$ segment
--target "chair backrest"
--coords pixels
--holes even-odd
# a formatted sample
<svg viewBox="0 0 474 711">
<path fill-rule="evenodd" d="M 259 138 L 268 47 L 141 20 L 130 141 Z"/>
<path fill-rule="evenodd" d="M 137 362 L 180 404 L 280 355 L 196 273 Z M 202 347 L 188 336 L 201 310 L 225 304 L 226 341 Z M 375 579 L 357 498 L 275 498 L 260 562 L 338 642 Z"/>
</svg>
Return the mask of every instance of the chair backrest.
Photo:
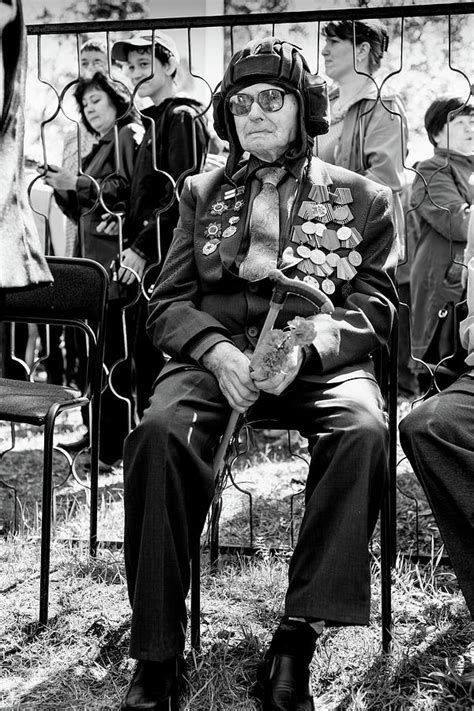
<svg viewBox="0 0 474 711">
<path fill-rule="evenodd" d="M 54 279 L 52 284 L 35 288 L 0 293 L 0 321 L 71 326 L 79 328 L 86 334 L 89 345 L 89 366 L 85 394 L 89 392 L 92 378 L 102 378 L 104 334 L 109 285 L 109 278 L 107 272 L 99 263 L 89 259 L 57 257 L 48 256 L 47 261 Z"/>
</svg>

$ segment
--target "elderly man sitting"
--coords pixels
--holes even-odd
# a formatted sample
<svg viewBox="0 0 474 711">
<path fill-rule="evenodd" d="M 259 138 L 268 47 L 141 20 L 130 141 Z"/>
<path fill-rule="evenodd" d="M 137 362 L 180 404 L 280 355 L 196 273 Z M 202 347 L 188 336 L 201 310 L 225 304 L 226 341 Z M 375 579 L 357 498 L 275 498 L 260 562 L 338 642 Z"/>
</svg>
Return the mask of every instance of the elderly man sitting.
<svg viewBox="0 0 474 711">
<path fill-rule="evenodd" d="M 344 169 L 327 165 L 312 156 L 313 137 L 328 130 L 325 82 L 310 73 L 302 54 L 290 43 L 271 37 L 251 43 L 233 56 L 214 101 L 215 126 L 219 135 L 229 141 L 230 153 L 226 168 L 188 178 L 180 202 L 180 218 L 166 262 L 150 303 L 148 330 L 154 344 L 170 356 L 139 426 L 127 438 L 124 455 L 126 528 L 125 550 L 128 587 L 133 610 L 130 655 L 139 660 L 122 708 L 178 708 L 178 680 L 186 630 L 186 599 L 190 578 L 190 552 L 196 548 L 214 492 L 212 460 L 231 410 L 267 412 L 308 438 L 312 458 L 306 486 L 305 514 L 290 566 L 284 613 L 261 668 L 264 709 L 312 709 L 313 703 L 309 686 L 309 668 L 317 637 L 325 625 L 367 625 L 370 605 L 369 540 L 377 518 L 387 467 L 387 429 L 371 354 L 388 340 L 397 308 L 394 272 L 396 262 L 390 190 Z M 251 372 L 249 359 L 267 312 L 272 286 L 267 272 L 277 266 L 289 277 L 310 281 L 333 300 L 333 314 L 314 313 L 314 307 L 297 297 L 288 297 L 275 326 L 279 329 L 295 316 L 312 317 L 317 332 L 310 346 L 295 346 L 285 371 L 268 376 Z"/>
</svg>

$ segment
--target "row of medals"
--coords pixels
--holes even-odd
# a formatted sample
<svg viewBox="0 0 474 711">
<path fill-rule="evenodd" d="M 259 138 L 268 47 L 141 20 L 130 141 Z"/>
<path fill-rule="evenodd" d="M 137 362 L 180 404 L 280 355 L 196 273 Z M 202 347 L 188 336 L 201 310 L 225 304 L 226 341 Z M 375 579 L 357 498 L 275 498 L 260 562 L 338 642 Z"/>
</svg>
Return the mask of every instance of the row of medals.
<svg viewBox="0 0 474 711">
<path fill-rule="evenodd" d="M 297 266 L 297 270 L 304 275 L 303 280 L 308 281 L 328 294 L 334 293 L 335 285 L 330 276 L 349 281 L 354 277 L 362 260 L 360 253 L 354 249 L 363 239 L 357 229 L 346 225 L 354 218 L 348 204 L 354 202 L 349 188 L 336 188 L 335 193 L 330 193 L 326 186 L 313 186 L 308 196 L 309 200 L 303 201 L 298 213 L 299 217 L 306 221 L 292 229 L 291 241 L 296 245 L 296 253 L 301 259 Z M 236 225 L 240 219 L 240 215 L 232 215 L 228 221 L 228 226 L 223 230 L 217 222 L 211 223 L 206 227 L 205 234 L 208 239 L 202 249 L 202 253 L 207 256 L 215 252 L 222 238 L 232 237 L 237 231 Z M 241 196 L 244 191 L 243 187 L 227 191 L 224 195 L 224 201 L 219 201 L 213 204 L 210 211 L 212 215 L 219 216 L 230 209 L 239 213 L 243 205 L 243 199 L 236 199 L 233 206 L 226 204 L 228 200 Z M 330 222 L 342 225 L 337 229 L 329 229 L 326 225 Z M 343 249 L 345 254 L 341 255 L 337 250 Z"/>
<path fill-rule="evenodd" d="M 363 240 L 356 228 L 347 225 L 354 217 L 348 205 L 354 201 L 349 188 L 336 188 L 332 194 L 326 186 L 313 186 L 308 196 L 309 199 L 303 202 L 298 213 L 299 217 L 305 220 L 301 225 L 294 226 L 290 240 L 296 245 L 296 252 L 301 259 L 297 266 L 297 270 L 304 275 L 303 280 L 311 283 L 329 295 L 335 293 L 334 277 L 348 282 L 355 276 L 362 261 L 362 256 L 355 248 Z M 327 227 L 328 222 L 341 225 L 336 230 Z"/>
<path fill-rule="evenodd" d="M 215 252 L 222 238 L 228 238 L 234 235 L 237 230 L 236 224 L 240 221 L 240 215 L 236 214 L 228 218 L 228 225 L 223 231 L 220 224 L 216 222 L 210 223 L 205 230 L 205 236 L 208 238 L 202 249 L 202 253 L 207 256 Z M 243 206 L 244 202 L 241 198 L 245 190 L 243 185 L 235 189 L 232 189 L 224 193 L 224 200 L 220 200 L 213 204 L 210 209 L 211 215 L 220 216 L 231 209 L 235 212 L 239 213 Z M 235 199 L 232 206 L 227 204 L 227 200 Z"/>
</svg>

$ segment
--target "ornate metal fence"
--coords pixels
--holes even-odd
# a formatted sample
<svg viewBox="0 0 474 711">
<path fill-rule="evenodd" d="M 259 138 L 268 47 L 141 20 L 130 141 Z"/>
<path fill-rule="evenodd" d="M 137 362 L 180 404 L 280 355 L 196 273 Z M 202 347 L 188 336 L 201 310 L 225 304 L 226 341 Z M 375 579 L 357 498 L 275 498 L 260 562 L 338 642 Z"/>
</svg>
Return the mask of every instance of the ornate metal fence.
<svg viewBox="0 0 474 711">
<path fill-rule="evenodd" d="M 315 11 L 123 21 L 78 22 L 30 25 L 27 29 L 30 42 L 30 77 L 27 93 L 26 112 L 37 117 L 36 127 L 30 122 L 30 144 L 41 166 L 68 160 L 58 147 L 61 143 L 69 147 L 69 163 L 81 181 L 88 177 L 96 198 L 80 217 L 76 226 L 66 222 L 48 192 L 45 198 L 43 182 L 47 168 L 41 168 L 30 183 L 30 197 L 40 229 L 44 233 L 45 253 L 88 255 L 84 228 L 91 213 L 98 210 L 109 225 L 117 257 L 110 266 L 113 281 L 126 249 L 127 210 L 125 202 L 106 200 L 107 180 L 89 176 L 82 166 L 92 144 L 74 104 L 73 93 L 84 74 L 81 64 L 81 48 L 85 39 L 100 39 L 106 47 L 105 75 L 128 92 L 128 111 L 135 107 L 146 125 L 149 120 L 138 93 L 139 86 L 132 87 L 125 71 L 115 65 L 112 56 L 112 43 L 134 31 L 168 32 L 179 39 L 185 58 L 181 68 L 187 92 L 196 95 L 202 105 L 193 117 L 195 130 L 202 114 L 209 118 L 216 77 L 206 74 L 203 55 L 216 54 L 213 43 L 218 36 L 216 66 L 222 67 L 229 56 L 249 38 L 276 34 L 302 45 L 313 72 L 324 72 L 321 57 L 324 25 L 329 21 L 379 19 L 388 24 L 391 40 L 382 65 L 373 79 L 377 100 L 394 117 L 394 130 L 399 132 L 398 146 L 407 182 L 395 190 L 403 197 L 405 225 L 400 235 L 404 247 L 399 270 L 406 285 L 412 256 L 412 219 L 418 208 L 409 201 L 410 185 L 415 174 L 425 183 L 429 201 L 437 205 L 429 193 L 430 186 L 413 165 L 430 146 L 423 137 L 423 115 L 429 102 L 442 92 L 458 93 L 467 105 L 471 91 L 474 50 L 474 2 L 354 8 Z M 136 370 L 133 365 L 133 341 L 131 328 L 144 330 L 144 319 L 136 315 L 144 307 L 157 276 L 162 257 L 162 218 L 179 197 L 185 176 L 202 168 L 195 149 L 194 162 L 183 174 L 173 176 L 155 164 L 155 171 L 161 175 L 164 198 L 158 200 L 152 217 L 155 258 L 148 261 L 142 273 L 127 265 L 133 286 L 119 304 L 121 346 L 106 369 L 106 387 L 126 409 L 127 429 L 133 426 L 137 413 L 136 388 Z M 37 377 L 46 365 L 46 375 L 53 367 L 55 354 L 61 363 L 70 356 L 67 334 L 42 334 L 40 346 L 36 333 L 21 341 L 13 329 L 11 365 L 18 366 L 30 377 Z M 416 363 L 423 374 L 420 398 L 430 389 L 443 387 L 445 377 L 449 377 L 449 348 L 440 361 L 427 362 L 416 352 L 410 364 Z M 384 100 L 386 93 L 401 95 L 405 103 L 411 134 L 407 154 L 400 113 Z M 403 289 L 400 315 L 404 343 L 410 347 L 409 290 Z M 118 118 L 113 133 L 115 169 L 108 179 L 124 175 L 119 138 Z M 210 169 L 225 162 L 225 147 L 213 141 L 204 169 Z M 449 219 L 448 235 L 451 264 L 463 269 Z M 133 378 L 130 388 L 124 387 L 119 374 L 125 364 Z M 400 491 L 412 497 L 411 480 L 401 476 Z M 392 487 L 395 483 L 397 452 L 396 443 L 392 441 Z M 412 548 L 418 555 L 422 554 L 417 521 Z M 83 480 L 77 473 L 74 456 L 69 459 L 72 474 Z M 60 378 L 75 377 L 64 367 Z M 206 33 L 212 29 L 218 33 L 212 41 Z M 153 132 L 154 155 L 160 154 Z M 449 208 L 439 205 L 440 213 L 449 213 Z M 392 527 L 397 512 L 392 509 Z"/>
</svg>

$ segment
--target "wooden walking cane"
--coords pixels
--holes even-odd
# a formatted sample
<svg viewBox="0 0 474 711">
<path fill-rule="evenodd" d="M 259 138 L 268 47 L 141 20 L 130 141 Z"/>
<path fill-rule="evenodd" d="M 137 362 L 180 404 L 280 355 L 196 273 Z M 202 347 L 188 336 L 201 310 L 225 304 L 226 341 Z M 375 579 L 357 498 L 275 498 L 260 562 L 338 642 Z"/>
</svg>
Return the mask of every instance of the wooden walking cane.
<svg viewBox="0 0 474 711">
<path fill-rule="evenodd" d="M 315 305 L 321 313 L 331 313 L 335 310 L 332 302 L 326 294 L 311 284 L 297 279 L 290 279 L 277 269 L 269 271 L 268 278 L 276 284 L 273 289 L 268 312 L 254 352 L 255 357 L 266 333 L 272 329 L 279 313 L 283 307 L 288 293 L 298 295 Z M 216 494 L 220 494 L 220 485 L 225 467 L 227 453 L 234 436 L 240 429 L 239 424 L 246 414 L 233 410 L 231 414 L 225 431 L 220 442 L 214 461 L 214 480 L 216 484 Z"/>
</svg>

